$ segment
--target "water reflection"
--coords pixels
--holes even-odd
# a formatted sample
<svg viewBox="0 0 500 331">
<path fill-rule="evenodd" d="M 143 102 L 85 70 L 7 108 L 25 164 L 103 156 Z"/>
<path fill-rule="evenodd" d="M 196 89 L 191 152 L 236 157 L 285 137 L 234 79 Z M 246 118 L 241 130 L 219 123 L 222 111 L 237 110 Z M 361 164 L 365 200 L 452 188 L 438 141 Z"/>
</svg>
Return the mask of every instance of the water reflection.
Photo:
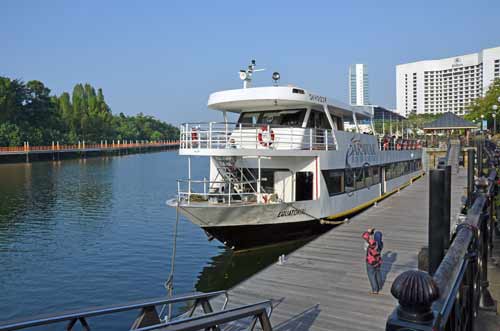
<svg viewBox="0 0 500 331">
<path fill-rule="evenodd" d="M 8 320 L 86 307 L 112 304 L 165 295 L 164 283 L 169 274 L 175 209 L 166 206 L 165 201 L 176 193 L 176 179 L 186 177 L 187 160 L 172 152 L 92 158 L 84 160 L 72 160 L 9 164 L 0 164 L 0 313 L 0 324 Z M 304 243 L 296 243 L 240 253 L 235 253 L 224 248 L 217 241 L 208 242 L 202 230 L 185 219 L 181 219 L 178 236 L 174 293 L 227 289 L 277 260 L 280 254 L 287 254 Z M 128 319 L 114 318 L 95 322 L 90 326 L 111 330 L 127 328 L 135 316 L 134 311 Z M 192 168 L 193 177 L 202 178 L 208 176 L 208 159 L 193 159 Z"/>
<path fill-rule="evenodd" d="M 206 292 L 230 289 L 242 281 L 253 275 L 257 272 L 276 262 L 281 254 L 288 254 L 301 247 L 314 238 L 310 238 L 303 240 L 297 241 L 270 246 L 247 251 L 235 252 L 229 249 L 225 249 L 218 255 L 211 257 L 210 261 L 203 269 L 199 276 L 195 287 L 197 291 Z"/>
</svg>

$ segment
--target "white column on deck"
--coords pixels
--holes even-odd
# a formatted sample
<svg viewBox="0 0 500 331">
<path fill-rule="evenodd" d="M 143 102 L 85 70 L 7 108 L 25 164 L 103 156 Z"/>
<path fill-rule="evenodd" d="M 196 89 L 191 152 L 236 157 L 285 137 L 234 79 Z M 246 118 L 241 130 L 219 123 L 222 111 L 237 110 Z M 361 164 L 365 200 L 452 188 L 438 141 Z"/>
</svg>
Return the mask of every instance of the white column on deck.
<svg viewBox="0 0 500 331">
<path fill-rule="evenodd" d="M 262 202 L 261 201 L 261 158 L 262 157 L 258 156 L 258 178 L 257 187 L 258 199 L 258 203 Z"/>
<path fill-rule="evenodd" d="M 336 147 L 337 145 L 336 138 L 335 139 L 334 129 L 336 129 L 336 123 L 334 123 L 328 108 L 328 105 L 324 103 L 323 107 L 331 128 L 331 133 L 333 140 L 333 141 Z M 328 140 L 324 143 L 327 145 L 328 144 Z"/>
<path fill-rule="evenodd" d="M 191 156 L 188 156 L 188 203 L 190 202 L 191 190 Z"/>
<path fill-rule="evenodd" d="M 352 115 L 352 116 L 355 126 L 357 134 L 358 132 L 359 134 L 359 129 L 356 116 L 355 112 L 353 110 Z"/>
</svg>

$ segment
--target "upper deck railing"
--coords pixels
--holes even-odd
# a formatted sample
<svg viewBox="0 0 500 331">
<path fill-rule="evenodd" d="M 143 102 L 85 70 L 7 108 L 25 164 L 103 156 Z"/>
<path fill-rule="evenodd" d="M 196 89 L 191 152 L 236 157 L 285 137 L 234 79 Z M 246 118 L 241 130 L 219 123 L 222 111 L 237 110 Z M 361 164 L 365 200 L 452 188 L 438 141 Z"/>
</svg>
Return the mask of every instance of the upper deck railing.
<svg viewBox="0 0 500 331">
<path fill-rule="evenodd" d="M 205 149 L 246 149 L 253 150 L 260 149 L 283 150 L 336 150 L 337 146 L 335 136 L 333 130 L 308 128 L 286 127 L 275 125 L 257 125 L 237 123 L 226 123 L 211 122 L 207 123 L 187 123 L 182 125 L 180 129 L 180 150 Z"/>
</svg>

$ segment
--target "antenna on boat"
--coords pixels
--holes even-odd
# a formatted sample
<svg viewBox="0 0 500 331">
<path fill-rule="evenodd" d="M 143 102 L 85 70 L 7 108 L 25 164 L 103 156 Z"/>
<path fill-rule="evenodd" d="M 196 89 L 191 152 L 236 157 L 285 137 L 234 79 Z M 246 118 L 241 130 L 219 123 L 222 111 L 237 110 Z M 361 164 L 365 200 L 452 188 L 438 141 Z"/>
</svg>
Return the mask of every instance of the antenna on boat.
<svg viewBox="0 0 500 331">
<path fill-rule="evenodd" d="M 252 76 L 254 72 L 258 72 L 266 70 L 267 69 L 255 69 L 256 65 L 256 61 L 252 59 L 251 63 L 246 70 L 240 70 L 239 75 L 240 79 L 243 80 L 243 88 L 247 88 L 251 87 Z"/>
</svg>

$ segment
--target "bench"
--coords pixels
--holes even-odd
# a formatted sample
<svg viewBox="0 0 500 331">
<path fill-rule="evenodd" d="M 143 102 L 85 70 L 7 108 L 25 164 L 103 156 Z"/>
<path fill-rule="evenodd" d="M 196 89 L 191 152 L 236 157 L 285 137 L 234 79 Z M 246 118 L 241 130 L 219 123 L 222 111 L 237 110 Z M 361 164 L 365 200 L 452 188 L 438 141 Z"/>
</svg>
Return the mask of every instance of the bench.
<svg viewBox="0 0 500 331">
<path fill-rule="evenodd" d="M 209 330 L 219 330 L 219 326 L 223 324 L 236 321 L 248 317 L 253 317 L 249 330 L 253 330 L 258 319 L 263 331 L 272 331 L 272 327 L 269 318 L 272 312 L 272 305 L 270 300 L 262 302 L 207 314 L 189 318 L 176 320 L 161 324 L 140 328 L 134 331 L 151 331 L 155 330 L 162 331 L 180 331 Z"/>
<path fill-rule="evenodd" d="M 194 300 L 194 304 L 189 315 L 190 317 L 200 304 L 205 314 L 214 313 L 209 300 L 220 295 L 225 295 L 226 300 L 222 309 L 224 309 L 228 299 L 226 290 L 207 293 L 197 293 L 186 295 L 178 295 L 170 297 L 164 297 L 145 299 L 124 304 L 119 304 L 89 308 L 83 310 L 64 312 L 54 314 L 38 316 L 27 320 L 20 320 L 8 322 L 0 326 L 0 331 L 7 331 L 23 329 L 36 326 L 52 324 L 67 321 L 69 322 L 66 330 L 71 331 L 74 325 L 79 321 L 86 330 L 89 331 L 90 329 L 87 319 L 91 317 L 112 314 L 131 310 L 140 309 L 140 313 L 134 322 L 131 328 L 133 330 L 162 323 L 155 306 L 166 305 Z"/>
</svg>

